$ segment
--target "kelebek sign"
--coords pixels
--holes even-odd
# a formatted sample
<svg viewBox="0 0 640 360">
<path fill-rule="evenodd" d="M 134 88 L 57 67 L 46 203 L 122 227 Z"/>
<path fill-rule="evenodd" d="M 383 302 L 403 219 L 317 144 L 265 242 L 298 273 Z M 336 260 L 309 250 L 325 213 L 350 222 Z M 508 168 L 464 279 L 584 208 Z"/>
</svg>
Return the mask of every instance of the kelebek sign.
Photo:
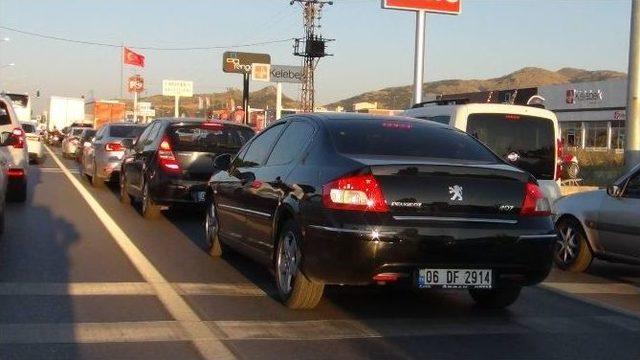
<svg viewBox="0 0 640 360">
<path fill-rule="evenodd" d="M 382 8 L 403 10 L 422 11 L 437 13 L 458 15 L 461 11 L 461 0 L 382 0 Z"/>
</svg>

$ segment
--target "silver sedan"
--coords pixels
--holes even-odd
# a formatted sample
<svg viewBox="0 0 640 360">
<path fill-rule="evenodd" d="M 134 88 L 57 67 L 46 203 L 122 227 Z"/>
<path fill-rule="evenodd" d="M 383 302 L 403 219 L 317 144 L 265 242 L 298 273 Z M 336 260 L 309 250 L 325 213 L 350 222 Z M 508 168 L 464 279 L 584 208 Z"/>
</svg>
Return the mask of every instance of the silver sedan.
<svg viewBox="0 0 640 360">
<path fill-rule="evenodd" d="M 140 125 L 123 123 L 112 123 L 104 126 L 95 134 L 95 138 L 89 146 L 84 147 L 81 164 L 83 174 L 86 175 L 94 186 L 99 186 L 103 185 L 105 181 L 110 181 L 118 178 L 119 171 L 125 148 L 122 145 L 122 139 L 132 138 L 136 138 L 141 134 L 145 127 L 144 125 Z"/>
<path fill-rule="evenodd" d="M 561 237 L 556 246 L 555 259 L 557 265 L 562 269 L 578 272 L 586 271 L 594 257 L 610 261 L 640 264 L 640 166 L 639 164 L 606 189 L 576 194 L 559 199 L 556 203 L 557 219 L 556 225 Z"/>
</svg>

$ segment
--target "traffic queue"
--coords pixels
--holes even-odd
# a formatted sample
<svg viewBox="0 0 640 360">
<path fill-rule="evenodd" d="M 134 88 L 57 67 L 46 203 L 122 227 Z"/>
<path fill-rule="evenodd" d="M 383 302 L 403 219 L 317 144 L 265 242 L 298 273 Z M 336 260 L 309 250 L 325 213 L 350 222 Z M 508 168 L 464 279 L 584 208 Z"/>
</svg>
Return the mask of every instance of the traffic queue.
<svg viewBox="0 0 640 360">
<path fill-rule="evenodd" d="M 585 271 L 593 258 L 640 263 L 640 249 L 629 240 L 639 231 L 631 223 L 614 225 L 617 213 L 640 216 L 640 165 L 636 167 L 606 190 L 561 198 L 558 182 L 562 153 L 557 119 L 552 112 L 532 106 L 489 104 L 448 105 L 427 103 L 417 105 L 400 116 L 379 116 L 349 113 L 295 114 L 274 122 L 257 134 L 250 126 L 222 120 L 187 118 L 159 118 L 147 124 L 109 123 L 97 129 L 75 126 L 41 137 L 49 146 L 59 146 L 64 157 L 76 159 L 81 174 L 92 186 L 117 185 L 122 206 L 135 206 L 144 218 L 153 220 L 172 207 L 194 207 L 201 218 L 210 256 L 217 257 L 228 251 L 239 252 L 272 270 L 280 299 L 290 309 L 312 309 L 320 302 L 326 285 L 393 285 L 429 289 L 465 289 L 480 307 L 505 308 L 516 301 L 522 288 L 543 282 L 555 262 L 562 270 Z M 3 122 L 0 145 L 28 159 L 25 131 L 11 123 L 5 132 Z M 13 187 L 20 173 L 25 180 L 28 169 L 23 160 L 4 172 Z M 591 226 L 593 212 L 610 221 L 598 227 Z M 0 100 L 8 109 L 0 117 L 11 118 L 10 103 Z M 4 175 L 0 185 L 8 186 Z M 15 194 L 15 188 L 1 193 Z"/>
</svg>

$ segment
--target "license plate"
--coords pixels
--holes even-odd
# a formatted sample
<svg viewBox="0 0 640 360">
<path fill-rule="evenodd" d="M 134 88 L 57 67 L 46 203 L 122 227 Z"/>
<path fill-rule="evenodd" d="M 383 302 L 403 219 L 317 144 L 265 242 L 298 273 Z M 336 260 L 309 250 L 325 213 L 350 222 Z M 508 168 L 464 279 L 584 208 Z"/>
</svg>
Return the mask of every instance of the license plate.
<svg viewBox="0 0 640 360">
<path fill-rule="evenodd" d="M 205 202 L 206 194 L 204 191 L 197 191 L 199 192 L 195 192 L 194 196 L 197 202 Z"/>
<path fill-rule="evenodd" d="M 418 275 L 417 284 L 419 288 L 431 288 L 460 289 L 475 288 L 488 289 L 492 288 L 493 276 L 491 269 L 420 269 Z"/>
</svg>

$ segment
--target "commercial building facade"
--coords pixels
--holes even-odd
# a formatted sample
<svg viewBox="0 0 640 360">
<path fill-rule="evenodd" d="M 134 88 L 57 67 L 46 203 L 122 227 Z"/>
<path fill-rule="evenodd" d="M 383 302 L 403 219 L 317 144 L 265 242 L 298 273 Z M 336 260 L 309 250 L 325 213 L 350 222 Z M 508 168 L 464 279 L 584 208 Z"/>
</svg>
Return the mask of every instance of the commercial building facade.
<svg viewBox="0 0 640 360">
<path fill-rule="evenodd" d="M 627 79 L 613 79 L 603 81 L 543 86 L 538 89 L 539 95 L 545 98 L 544 104 L 546 108 L 555 112 L 558 118 L 566 146 L 571 147 L 599 150 L 614 149 L 624 149 L 626 114 L 627 86 Z"/>
</svg>

